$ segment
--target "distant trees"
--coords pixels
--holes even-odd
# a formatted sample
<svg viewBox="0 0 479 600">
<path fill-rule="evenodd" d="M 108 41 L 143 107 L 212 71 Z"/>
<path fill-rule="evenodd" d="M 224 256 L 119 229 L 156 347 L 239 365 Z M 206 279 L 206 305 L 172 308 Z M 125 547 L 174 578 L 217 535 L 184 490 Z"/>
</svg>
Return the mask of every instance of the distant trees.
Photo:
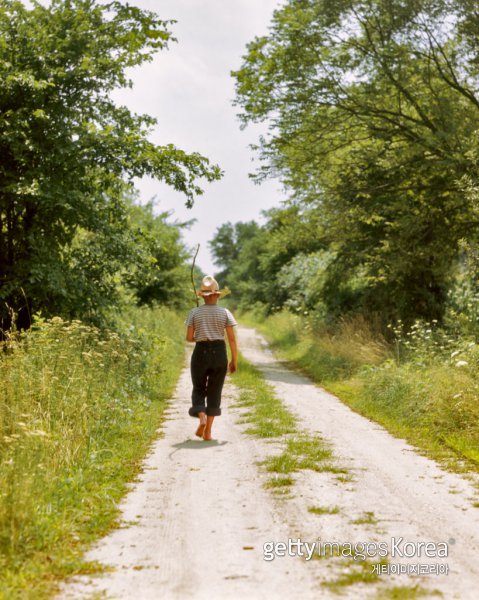
<svg viewBox="0 0 479 600">
<path fill-rule="evenodd" d="M 171 145 L 157 146 L 148 140 L 148 134 L 155 121 L 149 116 L 132 114 L 126 107 L 117 105 L 109 98 L 112 89 L 130 86 L 125 70 L 149 60 L 172 39 L 167 24 L 153 13 L 116 1 L 101 3 L 90 0 L 52 0 L 47 8 L 34 0 L 30 9 L 18 0 L 0 0 L 0 328 L 9 327 L 11 310 L 18 314 L 18 326 L 28 326 L 31 312 L 41 309 L 47 314 L 65 314 L 98 317 L 105 307 L 115 302 L 115 291 L 125 272 L 134 281 L 141 301 L 164 296 L 168 287 L 166 280 L 160 295 L 159 272 L 171 270 L 171 258 L 151 236 L 164 236 L 178 248 L 177 231 L 169 229 L 163 216 L 155 220 L 150 209 L 142 212 L 129 208 L 133 177 L 148 175 L 163 181 L 185 194 L 187 204 L 192 205 L 194 196 L 200 194 L 199 179 L 214 180 L 220 177 L 219 168 L 197 153 L 187 154 Z M 146 275 L 138 262 L 144 258 Z"/>
<path fill-rule="evenodd" d="M 265 212 L 266 224 L 260 227 L 255 221 L 233 224 L 227 223 L 218 228 L 215 236 L 209 244 L 216 264 L 224 270 L 217 275 L 233 290 L 235 298 L 241 298 L 249 304 L 258 302 L 272 306 L 281 305 L 288 297 L 280 274 L 281 268 L 301 253 L 310 252 L 322 247 L 316 236 L 314 215 L 307 214 L 307 219 L 294 205 L 286 209 L 271 209 Z"/>
<path fill-rule="evenodd" d="M 217 274 L 219 279 L 227 279 L 232 277 L 231 270 L 237 264 L 241 253 L 250 239 L 254 238 L 260 229 L 259 225 L 253 221 L 243 223 L 241 222 L 234 225 L 229 222 L 219 227 L 213 240 L 208 243 L 211 249 L 217 265 L 224 270 Z"/>
<path fill-rule="evenodd" d="M 276 262 L 273 278 L 288 264 L 301 268 L 297 254 L 328 251 L 328 259 L 319 261 L 318 290 L 312 297 L 332 316 L 350 310 L 381 312 L 384 319 L 441 319 L 464 242 L 477 244 L 478 218 L 479 60 L 478 16 L 476 3 L 469 0 L 345 0 L 337 3 L 324 0 L 290 0 L 274 14 L 269 35 L 251 41 L 241 69 L 235 72 L 238 102 L 243 123 L 266 121 L 270 133 L 260 140 L 259 151 L 263 164 L 256 177 L 280 176 L 291 193 L 291 205 L 301 219 L 282 228 L 293 256 L 284 252 Z M 294 233 L 311 241 L 311 225 L 315 231 L 315 240 L 303 250 L 290 246 Z M 263 243 L 269 244 L 271 222 L 264 226 Z"/>
</svg>

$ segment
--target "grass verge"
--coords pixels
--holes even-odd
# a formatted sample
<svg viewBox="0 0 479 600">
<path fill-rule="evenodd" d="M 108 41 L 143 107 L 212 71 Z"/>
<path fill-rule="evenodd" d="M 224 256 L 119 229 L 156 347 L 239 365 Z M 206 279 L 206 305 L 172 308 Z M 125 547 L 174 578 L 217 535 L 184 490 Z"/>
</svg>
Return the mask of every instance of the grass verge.
<svg viewBox="0 0 479 600">
<path fill-rule="evenodd" d="M 318 515 L 331 514 L 336 514 L 340 513 L 340 508 L 337 506 L 330 507 L 324 506 L 310 506 L 312 507 L 308 507 L 308 512 Z"/>
<path fill-rule="evenodd" d="M 435 596 L 444 596 L 439 590 L 430 590 L 418 585 L 413 586 L 396 586 L 377 591 L 376 600 L 414 600 L 420 598 Z"/>
<path fill-rule="evenodd" d="M 372 511 L 366 511 L 359 517 L 355 519 L 350 521 L 352 525 L 353 524 L 360 525 L 364 524 L 371 525 L 377 525 L 378 521 Z"/>
<path fill-rule="evenodd" d="M 313 324 L 306 318 L 282 312 L 261 320 L 250 314 L 242 316 L 242 321 L 255 327 L 265 335 L 274 350 L 284 359 L 340 398 L 357 412 L 381 424 L 396 436 L 403 438 L 456 472 L 479 471 L 479 349 L 468 343 L 467 356 L 457 350 L 450 352 L 446 344 L 459 342 L 446 340 L 441 348 L 442 357 L 438 357 L 428 329 L 418 344 L 416 354 L 410 353 L 410 359 L 398 362 L 394 357 L 395 349 L 390 346 L 361 319 L 346 321 L 334 332 Z M 459 361 L 455 358 L 467 358 Z"/>
<path fill-rule="evenodd" d="M 236 386 L 241 390 L 237 405 L 243 408 L 247 409 L 243 418 L 244 422 L 248 423 L 250 427 L 246 430 L 248 434 L 263 438 L 277 438 L 282 436 L 286 433 L 297 433 L 297 422 L 293 414 L 285 408 L 282 402 L 275 396 L 271 387 L 265 381 L 258 369 L 240 355 L 238 372 L 234 375 Z"/>
<path fill-rule="evenodd" d="M 361 583 L 364 584 L 375 584 L 380 581 L 380 577 L 373 568 L 377 565 L 386 564 L 388 561 L 379 561 L 378 563 L 374 563 L 368 560 L 363 560 L 355 561 L 348 561 L 348 568 L 342 571 L 342 572 L 336 579 L 322 583 L 323 586 L 339 594 L 344 588 Z"/>
<path fill-rule="evenodd" d="M 117 504 L 126 491 L 126 484 L 137 475 L 141 461 L 160 424 L 166 401 L 177 379 L 183 360 L 182 322 L 176 315 L 166 310 L 136 310 L 126 316 L 118 331 L 100 331 L 76 321 L 66 322 L 59 318 L 38 322 L 27 333 L 10 338 L 0 354 L 0 378 L 2 385 L 0 402 L 0 598 L 40 599 L 50 597 L 60 579 L 73 574 L 97 571 L 98 565 L 86 563 L 82 558 L 83 552 L 93 540 L 105 534 L 116 522 L 118 514 Z"/>
</svg>

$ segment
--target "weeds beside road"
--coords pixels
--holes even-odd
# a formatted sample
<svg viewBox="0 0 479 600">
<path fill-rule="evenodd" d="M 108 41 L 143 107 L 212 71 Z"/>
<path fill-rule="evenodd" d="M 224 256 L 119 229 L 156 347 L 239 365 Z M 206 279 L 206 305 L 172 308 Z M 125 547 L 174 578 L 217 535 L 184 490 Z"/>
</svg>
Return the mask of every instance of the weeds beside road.
<svg viewBox="0 0 479 600">
<path fill-rule="evenodd" d="M 468 338 L 451 336 L 433 325 L 417 324 L 405 334 L 399 326 L 395 332 L 395 344 L 388 344 L 361 319 L 346 321 L 333 333 L 326 328 L 313 323 L 306 317 L 282 311 L 265 319 L 251 314 L 244 315 L 242 320 L 255 326 L 263 333 L 280 356 L 298 367 L 328 390 L 337 395 L 357 412 L 380 423 L 392 433 L 404 438 L 457 471 L 479 470 L 479 346 Z"/>
<path fill-rule="evenodd" d="M 56 318 L 46 321 L 37 320 L 36 325 L 26 333 L 12 336 L 4 345 L 0 358 L 0 379 L 2 383 L 0 404 L 0 598 L 41 598 L 50 596 L 57 578 L 96 568 L 82 561 L 81 554 L 88 543 L 105 533 L 115 522 L 118 501 L 138 471 L 139 464 L 161 421 L 163 410 L 183 364 L 183 327 L 180 318 L 166 309 L 138 310 L 124 316 L 116 331 L 101 331 L 77 321 L 69 322 Z"/>
</svg>

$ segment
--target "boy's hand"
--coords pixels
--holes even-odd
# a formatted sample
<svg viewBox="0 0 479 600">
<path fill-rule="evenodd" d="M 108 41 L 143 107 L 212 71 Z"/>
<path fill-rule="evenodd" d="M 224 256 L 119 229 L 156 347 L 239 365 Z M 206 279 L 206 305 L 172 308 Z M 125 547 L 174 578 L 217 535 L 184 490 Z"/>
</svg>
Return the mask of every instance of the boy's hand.
<svg viewBox="0 0 479 600">
<path fill-rule="evenodd" d="M 237 362 L 232 360 L 231 360 L 229 364 L 229 371 L 232 375 L 237 369 Z"/>
</svg>

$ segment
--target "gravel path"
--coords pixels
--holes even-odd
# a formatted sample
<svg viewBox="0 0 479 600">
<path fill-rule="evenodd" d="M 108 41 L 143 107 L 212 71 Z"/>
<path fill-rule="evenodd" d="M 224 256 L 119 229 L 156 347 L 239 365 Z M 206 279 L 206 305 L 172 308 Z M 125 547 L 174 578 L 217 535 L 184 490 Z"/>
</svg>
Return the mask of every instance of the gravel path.
<svg viewBox="0 0 479 600">
<path fill-rule="evenodd" d="M 346 466 L 353 478 L 341 478 L 335 473 L 298 472 L 291 495 L 277 496 L 262 487 L 267 478 L 257 463 L 277 450 L 277 446 L 246 436 L 240 420 L 242 410 L 234 406 L 236 391 L 230 380 L 225 387 L 222 417 L 216 420 L 213 443 L 200 440 L 193 435 L 196 422 L 187 416 L 190 393 L 189 370 L 183 372 L 159 437 L 144 463 L 144 470 L 121 505 L 123 526 L 98 542 L 86 557 L 112 567 L 112 571 L 96 576 L 79 576 L 62 585 L 58 600 L 98 597 L 141 600 L 152 599 L 308 599 L 339 597 L 320 583 L 335 577 L 344 569 L 339 559 L 309 560 L 287 556 L 264 561 L 263 546 L 266 541 L 285 542 L 299 538 L 308 542 L 323 541 L 389 543 L 394 536 L 408 542 L 447 542 L 449 551 L 448 558 L 390 558 L 391 563 L 448 564 L 449 575 L 381 575 L 379 583 L 344 586 L 342 598 L 372 598 L 387 587 L 416 585 L 443 593 L 443 598 L 476 599 L 479 582 L 479 509 L 471 507 L 475 491 L 470 481 L 444 471 L 374 423 L 357 415 L 335 398 L 276 361 L 262 339 L 254 330 L 239 328 L 240 347 L 245 357 L 259 367 L 285 405 L 300 418 L 301 428 L 330 442 L 340 464 Z M 338 506 L 338 514 L 313 515 L 306 510 L 310 505 Z"/>
</svg>

